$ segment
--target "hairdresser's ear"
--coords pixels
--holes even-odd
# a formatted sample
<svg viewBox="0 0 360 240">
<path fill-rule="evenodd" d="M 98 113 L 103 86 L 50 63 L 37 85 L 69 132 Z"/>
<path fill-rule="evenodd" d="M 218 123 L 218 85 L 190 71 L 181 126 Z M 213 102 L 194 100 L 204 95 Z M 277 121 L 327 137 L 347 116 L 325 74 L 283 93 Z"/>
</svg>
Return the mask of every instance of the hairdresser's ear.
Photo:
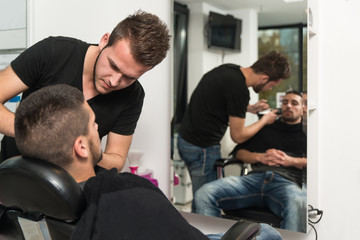
<svg viewBox="0 0 360 240">
<path fill-rule="evenodd" d="M 269 76 L 265 75 L 266 74 L 261 74 L 260 79 L 261 77 L 261 84 L 266 84 L 269 80 Z"/>
<path fill-rule="evenodd" d="M 104 47 L 108 46 L 107 45 L 109 40 L 110 35 L 109 33 L 105 33 L 101 39 L 100 38 L 99 47 L 101 51 Z"/>
<path fill-rule="evenodd" d="M 83 158 L 85 158 L 89 156 L 89 150 L 88 143 L 87 139 L 83 136 L 78 136 L 80 137 L 77 137 L 74 144 L 74 149 L 73 147 L 76 156 Z"/>
</svg>

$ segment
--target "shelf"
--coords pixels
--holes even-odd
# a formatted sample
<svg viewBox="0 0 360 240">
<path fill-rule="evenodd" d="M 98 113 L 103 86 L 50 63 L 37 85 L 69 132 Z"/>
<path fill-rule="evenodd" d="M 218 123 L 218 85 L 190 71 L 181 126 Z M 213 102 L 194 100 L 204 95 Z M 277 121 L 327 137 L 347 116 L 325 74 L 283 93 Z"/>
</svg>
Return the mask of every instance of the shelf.
<svg viewBox="0 0 360 240">
<path fill-rule="evenodd" d="M 311 111 L 318 109 L 316 108 L 318 107 L 314 104 L 310 104 L 309 106 L 308 104 L 308 110 Z"/>
<path fill-rule="evenodd" d="M 316 34 L 316 32 L 311 29 L 309 29 L 309 36 L 310 38 L 315 36 Z"/>
</svg>

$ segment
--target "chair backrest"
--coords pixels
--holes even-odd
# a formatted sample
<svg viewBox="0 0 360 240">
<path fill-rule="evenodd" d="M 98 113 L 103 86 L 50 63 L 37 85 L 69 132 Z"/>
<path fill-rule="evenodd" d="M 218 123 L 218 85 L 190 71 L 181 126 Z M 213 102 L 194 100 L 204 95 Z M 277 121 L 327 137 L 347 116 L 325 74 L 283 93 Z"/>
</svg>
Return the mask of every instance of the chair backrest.
<svg viewBox="0 0 360 240">
<path fill-rule="evenodd" d="M 47 161 L 18 156 L 9 159 L 0 164 L 0 204 L 4 206 L 6 210 L 1 220 L 4 226 L 6 225 L 13 226 L 13 230 L 17 231 L 21 228 L 24 236 L 23 223 L 29 220 L 41 225 L 41 222 L 45 221 L 50 233 L 52 239 L 64 239 L 56 236 L 58 232 L 71 231 L 75 225 L 76 221 L 80 218 L 86 206 L 86 201 L 79 184 L 62 168 Z M 0 228 L 0 238 L 5 230 Z M 69 233 L 62 233 L 69 237 Z M 7 228 L 6 232 L 10 232 Z"/>
</svg>

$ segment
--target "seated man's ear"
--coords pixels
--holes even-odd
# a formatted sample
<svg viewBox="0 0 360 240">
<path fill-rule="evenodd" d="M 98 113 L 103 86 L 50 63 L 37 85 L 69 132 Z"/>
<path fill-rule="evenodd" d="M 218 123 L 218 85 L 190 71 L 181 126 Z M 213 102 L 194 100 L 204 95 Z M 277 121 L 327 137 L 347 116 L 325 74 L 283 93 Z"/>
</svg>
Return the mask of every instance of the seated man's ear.
<svg viewBox="0 0 360 240">
<path fill-rule="evenodd" d="M 306 112 L 305 105 L 303 105 L 302 108 L 302 112 L 301 116 L 303 116 L 307 114 Z"/>
<path fill-rule="evenodd" d="M 74 149 L 74 152 L 78 157 L 83 158 L 87 158 L 89 155 L 89 144 L 87 138 L 84 136 L 80 136 L 76 138 L 73 149 Z"/>
</svg>

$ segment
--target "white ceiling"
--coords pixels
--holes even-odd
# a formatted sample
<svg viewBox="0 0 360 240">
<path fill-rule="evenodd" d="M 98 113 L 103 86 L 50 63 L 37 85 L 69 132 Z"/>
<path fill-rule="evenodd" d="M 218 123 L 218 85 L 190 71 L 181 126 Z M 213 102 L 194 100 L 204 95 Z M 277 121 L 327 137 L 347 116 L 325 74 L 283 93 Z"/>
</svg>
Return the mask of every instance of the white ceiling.
<svg viewBox="0 0 360 240">
<path fill-rule="evenodd" d="M 192 3 L 203 2 L 219 8 L 225 10 L 246 9 L 250 8 L 258 10 L 258 18 L 259 26 L 265 26 L 284 25 L 302 23 L 306 24 L 307 20 L 306 12 L 307 4 L 307 0 L 305 0 L 298 2 L 294 2 L 286 3 L 282 0 L 175 0 L 175 1 L 186 5 Z"/>
</svg>

